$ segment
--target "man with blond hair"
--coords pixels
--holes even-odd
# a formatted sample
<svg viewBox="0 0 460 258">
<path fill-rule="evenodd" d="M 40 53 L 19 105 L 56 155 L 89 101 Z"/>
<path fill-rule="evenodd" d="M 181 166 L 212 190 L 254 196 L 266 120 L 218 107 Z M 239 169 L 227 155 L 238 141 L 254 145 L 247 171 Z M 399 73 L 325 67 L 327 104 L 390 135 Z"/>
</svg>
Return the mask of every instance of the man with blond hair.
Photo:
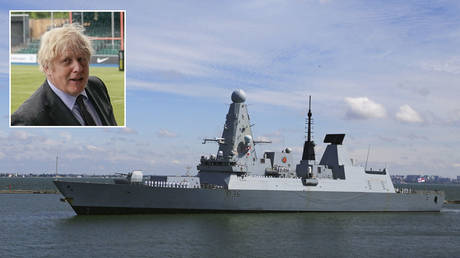
<svg viewBox="0 0 460 258">
<path fill-rule="evenodd" d="M 50 30 L 42 36 L 38 58 L 40 69 L 46 76 L 46 80 L 14 113 L 11 118 L 11 126 L 18 126 L 116 126 L 113 110 L 106 87 L 102 81 L 96 77 L 89 76 L 89 66 L 92 50 L 89 39 L 83 33 L 83 28 L 78 25 L 72 24 Z"/>
</svg>

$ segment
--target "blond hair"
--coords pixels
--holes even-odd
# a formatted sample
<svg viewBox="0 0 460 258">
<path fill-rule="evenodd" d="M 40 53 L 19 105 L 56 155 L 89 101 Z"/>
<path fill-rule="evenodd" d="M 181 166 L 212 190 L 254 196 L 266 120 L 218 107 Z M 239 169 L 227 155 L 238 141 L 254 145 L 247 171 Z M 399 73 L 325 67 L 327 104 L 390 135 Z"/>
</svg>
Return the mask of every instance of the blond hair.
<svg viewBox="0 0 460 258">
<path fill-rule="evenodd" d="M 38 54 L 38 61 L 41 72 L 45 72 L 45 68 L 52 67 L 52 63 L 54 59 L 62 55 L 67 51 L 71 51 L 86 56 L 88 63 L 93 51 L 88 37 L 83 34 L 84 28 L 77 24 L 67 24 L 62 27 L 53 29 L 43 34 L 41 38 L 40 48 Z"/>
</svg>

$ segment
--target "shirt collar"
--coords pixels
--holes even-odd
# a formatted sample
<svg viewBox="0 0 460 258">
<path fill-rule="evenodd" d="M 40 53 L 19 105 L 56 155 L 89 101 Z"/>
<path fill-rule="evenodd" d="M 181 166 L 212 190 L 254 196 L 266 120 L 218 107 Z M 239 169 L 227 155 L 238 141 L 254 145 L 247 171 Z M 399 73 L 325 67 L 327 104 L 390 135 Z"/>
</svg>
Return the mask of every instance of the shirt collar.
<svg viewBox="0 0 460 258">
<path fill-rule="evenodd" d="M 66 93 L 61 90 L 52 84 L 50 80 L 47 79 L 47 81 L 50 87 L 53 91 L 64 103 L 70 110 L 72 110 L 75 104 L 77 96 L 73 96 Z M 82 95 L 86 98 L 88 97 L 86 93 L 85 89 L 78 95 Z"/>
</svg>

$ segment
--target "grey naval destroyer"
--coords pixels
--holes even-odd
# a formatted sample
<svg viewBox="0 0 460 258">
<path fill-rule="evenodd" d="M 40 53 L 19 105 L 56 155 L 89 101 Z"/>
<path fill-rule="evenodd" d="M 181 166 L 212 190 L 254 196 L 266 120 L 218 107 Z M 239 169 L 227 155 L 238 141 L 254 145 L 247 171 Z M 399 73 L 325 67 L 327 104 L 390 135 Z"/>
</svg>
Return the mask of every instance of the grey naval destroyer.
<svg viewBox="0 0 460 258">
<path fill-rule="evenodd" d="M 128 174 L 126 178 L 119 178 L 110 183 L 71 182 L 63 180 L 54 181 L 59 191 L 77 214 L 112 214 L 174 212 L 301 212 L 312 211 L 331 212 L 348 211 L 352 212 L 409 211 L 440 211 L 444 200 L 444 193 L 437 191 L 411 191 L 407 189 L 395 189 L 387 170 L 368 170 L 363 167 L 353 164 L 342 145 L 345 134 L 327 134 L 323 142 L 328 144 L 319 162 L 315 158 L 315 144 L 311 138 L 311 110 L 310 106 L 306 120 L 308 128 L 300 164 L 294 164 L 291 149 L 287 148 L 277 152 L 267 151 L 261 156 L 256 155 L 255 145 L 268 142 L 253 139 L 245 92 L 236 89 L 231 95 L 232 103 L 229 108 L 221 137 L 204 139 L 203 143 L 215 142 L 219 145 L 216 155 L 201 156 L 197 176 L 144 176 L 142 171 L 134 171 Z"/>
</svg>

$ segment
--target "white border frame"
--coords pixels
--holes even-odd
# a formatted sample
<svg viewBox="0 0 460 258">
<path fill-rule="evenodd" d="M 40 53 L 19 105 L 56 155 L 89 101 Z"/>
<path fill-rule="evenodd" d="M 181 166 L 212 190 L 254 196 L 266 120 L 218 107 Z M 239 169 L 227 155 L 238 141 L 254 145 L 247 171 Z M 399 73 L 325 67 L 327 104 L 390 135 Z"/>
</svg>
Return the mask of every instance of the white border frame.
<svg viewBox="0 0 460 258">
<path fill-rule="evenodd" d="M 127 81 L 126 83 L 127 65 L 126 59 L 127 53 L 127 47 L 126 42 L 127 37 L 126 16 L 126 10 L 9 10 L 9 17 L 8 21 L 9 31 L 9 47 L 8 51 L 9 61 L 9 106 L 9 113 L 8 124 L 9 128 L 64 128 L 77 128 L 81 129 L 86 128 L 86 129 L 97 128 L 127 128 L 126 109 L 126 101 L 127 97 L 126 93 Z M 11 123 L 11 60 L 11 16 L 12 12 L 123 12 L 124 26 L 124 39 L 123 37 L 124 45 L 124 106 L 124 126 L 12 126 Z"/>
</svg>

